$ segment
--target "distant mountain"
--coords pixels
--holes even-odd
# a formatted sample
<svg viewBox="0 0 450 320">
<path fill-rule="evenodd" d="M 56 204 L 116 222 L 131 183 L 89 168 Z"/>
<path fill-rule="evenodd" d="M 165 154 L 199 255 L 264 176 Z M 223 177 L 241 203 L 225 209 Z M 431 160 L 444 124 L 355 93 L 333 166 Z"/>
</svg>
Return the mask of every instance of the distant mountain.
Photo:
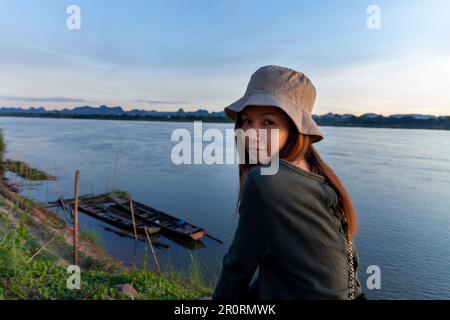
<svg viewBox="0 0 450 320">
<path fill-rule="evenodd" d="M 433 115 L 414 114 L 395 114 L 390 116 L 390 117 L 397 118 L 411 117 L 417 119 L 436 119 L 437 117 Z"/>
<path fill-rule="evenodd" d="M 360 116 L 356 116 L 348 114 L 342 115 L 330 113 L 320 116 L 312 116 L 318 124 L 322 126 L 336 126 L 359 127 L 375 127 L 398 128 L 423 129 L 441 129 L 450 130 L 450 116 L 439 116 L 416 114 L 396 114 L 388 116 L 372 113 L 366 113 Z"/>
<path fill-rule="evenodd" d="M 363 118 L 372 119 L 380 117 L 381 115 L 373 113 L 366 113 L 360 116 Z"/>
<path fill-rule="evenodd" d="M 120 107 L 108 107 L 104 105 L 101 106 L 97 108 L 89 106 L 75 107 L 77 108 L 71 109 L 63 109 L 60 113 L 64 114 L 77 115 L 120 115 L 125 113 L 125 111 Z M 59 112 L 58 111 L 47 111 L 51 113 L 55 112 Z"/>
<path fill-rule="evenodd" d="M 216 122 L 225 122 L 227 119 L 224 112 L 210 112 L 204 109 L 200 109 L 195 111 L 185 111 L 181 108 L 177 111 L 161 111 L 153 110 L 133 109 L 130 111 L 126 111 L 120 106 L 114 107 L 110 107 L 103 105 L 99 107 L 82 106 L 71 109 L 66 108 L 61 110 L 46 110 L 42 107 L 36 108 L 27 108 L 5 107 L 0 108 L 0 116 L 44 117 L 67 118 L 91 118 L 112 119 L 135 120 L 167 120 L 180 121 L 184 119 L 195 119 Z"/>
<path fill-rule="evenodd" d="M 46 110 L 42 107 L 21 108 L 11 107 L 4 107 L 0 108 L 0 116 L 43 117 L 68 118 L 95 119 L 145 120 L 174 121 L 184 121 L 201 120 L 207 122 L 232 122 L 223 111 L 217 112 L 210 112 L 204 109 L 199 109 L 195 111 L 186 111 L 181 108 L 176 111 L 165 111 L 134 109 L 130 111 L 124 111 L 121 106 L 114 107 L 110 107 L 103 105 L 99 107 L 82 106 L 71 109 L 55 110 Z M 388 116 L 372 113 L 366 113 L 360 116 L 356 116 L 351 114 L 344 114 L 329 113 L 321 115 L 313 115 L 314 120 L 321 126 L 376 127 L 403 128 L 436 129 L 443 129 L 450 130 L 450 116 L 439 116 L 420 114 L 396 114 Z"/>
<path fill-rule="evenodd" d="M 42 107 L 37 108 L 33 107 L 26 109 L 11 107 L 10 108 L 6 107 L 2 107 L 1 109 L 0 107 L 0 113 L 28 113 L 32 114 L 43 113 L 48 112 Z"/>
<path fill-rule="evenodd" d="M 124 111 L 121 106 L 115 107 L 110 107 L 103 105 L 99 107 L 82 106 L 71 109 L 53 110 L 46 110 L 42 107 L 36 108 L 32 107 L 27 109 L 11 107 L 4 107 L 0 108 L 0 114 L 35 114 L 39 113 L 44 114 L 73 115 L 81 115 L 88 116 L 92 115 L 115 116 L 125 115 L 136 116 L 160 116 L 164 117 L 169 116 L 213 116 L 220 117 L 224 116 L 224 112 L 210 112 L 204 109 L 200 109 L 196 111 L 185 111 L 181 108 L 177 111 L 168 111 L 144 110 L 134 109 L 130 111 Z"/>
</svg>

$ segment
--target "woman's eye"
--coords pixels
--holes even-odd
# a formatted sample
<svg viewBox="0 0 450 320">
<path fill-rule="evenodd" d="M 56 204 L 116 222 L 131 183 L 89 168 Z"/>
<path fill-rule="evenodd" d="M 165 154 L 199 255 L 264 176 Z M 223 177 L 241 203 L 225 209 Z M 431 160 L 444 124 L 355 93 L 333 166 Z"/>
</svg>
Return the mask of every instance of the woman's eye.
<svg viewBox="0 0 450 320">
<path fill-rule="evenodd" d="M 247 119 L 243 119 L 242 122 L 244 124 L 248 124 L 251 122 Z"/>
<path fill-rule="evenodd" d="M 272 125 L 275 123 L 273 121 L 269 120 L 265 120 L 264 123 L 266 125 Z"/>
</svg>

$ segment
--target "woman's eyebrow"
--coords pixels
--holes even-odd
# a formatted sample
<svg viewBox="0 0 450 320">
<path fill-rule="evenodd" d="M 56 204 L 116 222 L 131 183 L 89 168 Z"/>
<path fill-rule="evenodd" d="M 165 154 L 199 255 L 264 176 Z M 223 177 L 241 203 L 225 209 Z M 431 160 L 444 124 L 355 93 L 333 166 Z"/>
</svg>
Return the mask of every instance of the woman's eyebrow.
<svg viewBox="0 0 450 320">
<path fill-rule="evenodd" d="M 266 111 L 268 112 L 264 112 L 259 115 L 273 115 L 278 116 L 278 114 L 274 112 L 270 111 Z"/>
</svg>

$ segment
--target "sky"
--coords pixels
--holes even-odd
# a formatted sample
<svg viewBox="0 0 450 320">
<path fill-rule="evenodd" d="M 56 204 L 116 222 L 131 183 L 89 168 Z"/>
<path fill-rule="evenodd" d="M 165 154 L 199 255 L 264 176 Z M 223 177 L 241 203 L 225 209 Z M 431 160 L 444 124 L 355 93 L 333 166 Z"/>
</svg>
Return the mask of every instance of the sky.
<svg viewBox="0 0 450 320">
<path fill-rule="evenodd" d="M 44 107 L 51 110 L 86 105 L 121 106 L 125 109 L 154 109 L 164 111 L 205 109 L 218 112 L 242 96 L 252 73 L 262 66 L 273 64 L 289 67 L 305 73 L 315 85 L 318 95 L 313 113 L 351 113 L 357 115 L 369 112 L 383 114 L 414 113 L 450 115 L 450 0 L 377 0 L 315 1 L 283 0 L 135 0 L 131 1 L 107 0 L 0 0 L 0 107 Z M 70 16 L 66 11 L 70 5 L 76 5 L 81 9 L 80 29 L 69 30 L 66 23 Z M 368 28 L 366 20 L 374 18 L 373 12 L 367 12 L 369 5 L 375 5 L 380 9 L 379 29 Z"/>
</svg>

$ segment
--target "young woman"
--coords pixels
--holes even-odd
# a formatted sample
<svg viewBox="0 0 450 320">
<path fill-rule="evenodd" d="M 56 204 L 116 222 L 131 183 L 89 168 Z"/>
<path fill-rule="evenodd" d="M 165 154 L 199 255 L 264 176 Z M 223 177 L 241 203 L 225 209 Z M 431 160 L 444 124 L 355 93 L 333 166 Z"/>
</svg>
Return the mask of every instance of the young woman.
<svg viewBox="0 0 450 320">
<path fill-rule="evenodd" d="M 278 129 L 278 150 L 279 164 L 278 173 L 271 175 L 262 174 L 262 168 L 269 164 L 254 164 L 244 163 L 239 165 L 240 191 L 238 204 L 239 220 L 232 243 L 223 259 L 223 268 L 212 298 L 217 300 L 228 299 L 354 299 L 362 296 L 357 274 L 358 260 L 352 241 L 357 229 L 357 217 L 350 196 L 335 173 L 320 157 L 313 144 L 324 138 L 311 115 L 316 95 L 315 87 L 305 75 L 292 69 L 272 65 L 259 68 L 252 76 L 244 96 L 224 109 L 226 114 L 235 121 L 235 129 L 249 130 L 253 129 L 258 133 L 261 128 L 266 130 L 269 137 L 271 130 Z M 257 136 L 256 151 L 269 149 L 268 140 L 265 146 Z M 246 160 L 251 147 L 247 141 L 245 145 Z M 258 268 L 257 277 L 251 282 Z"/>
</svg>

